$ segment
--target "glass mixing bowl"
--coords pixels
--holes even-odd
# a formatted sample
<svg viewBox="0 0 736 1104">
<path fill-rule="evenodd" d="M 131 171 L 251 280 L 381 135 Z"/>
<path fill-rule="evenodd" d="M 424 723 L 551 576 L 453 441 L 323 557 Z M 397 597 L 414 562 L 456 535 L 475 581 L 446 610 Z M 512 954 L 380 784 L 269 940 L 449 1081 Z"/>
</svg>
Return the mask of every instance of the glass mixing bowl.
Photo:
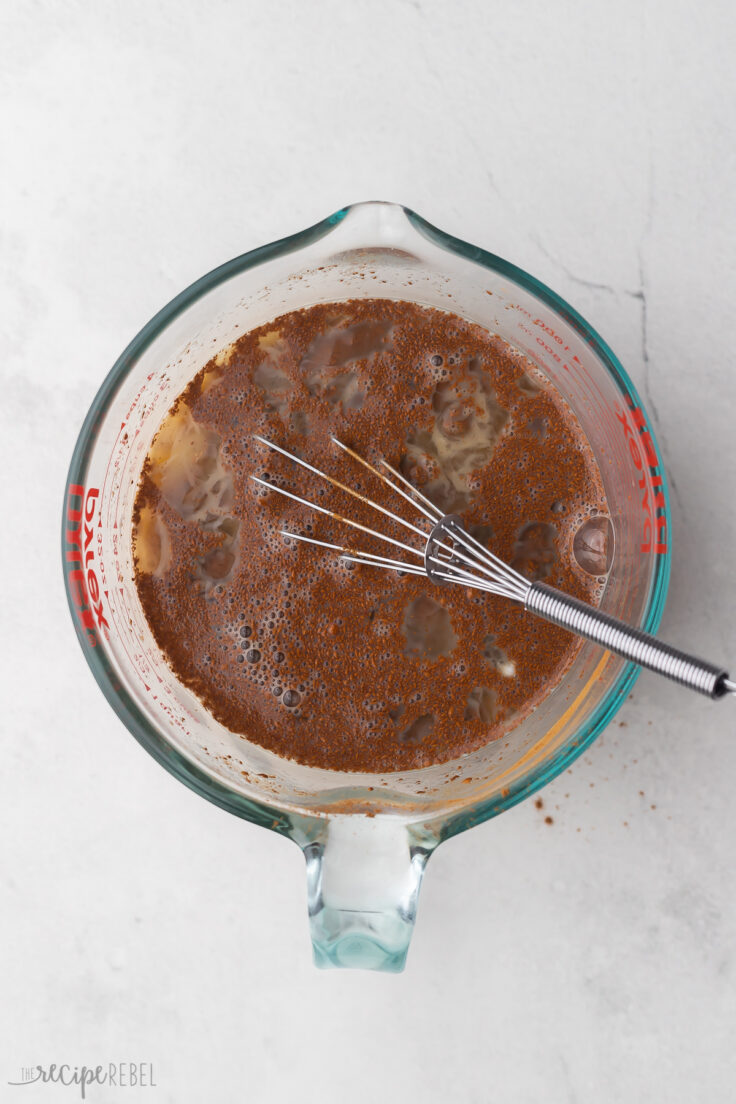
<svg viewBox="0 0 736 1104">
<path fill-rule="evenodd" d="M 662 461 L 645 410 L 628 376 L 607 345 L 573 309 L 541 283 L 507 261 L 443 233 L 403 206 L 373 201 L 344 208 L 309 229 L 231 260 L 191 285 L 148 322 L 115 363 L 88 412 L 71 461 L 63 511 L 62 555 L 69 604 L 82 650 L 107 700 L 134 736 L 158 762 L 197 793 L 238 816 L 289 837 L 303 849 L 307 862 L 308 904 L 315 961 L 322 966 L 355 966 L 396 971 L 404 965 L 426 860 L 441 841 L 504 811 L 566 769 L 610 721 L 636 679 L 636 668 L 586 642 L 565 677 L 532 714 L 497 741 L 458 760 L 423 769 L 381 775 L 333 772 L 282 759 L 222 727 L 174 676 L 157 647 L 142 612 L 134 582 L 131 540 L 132 506 L 141 468 L 152 438 L 173 400 L 215 351 L 280 314 L 322 302 L 359 297 L 388 297 L 453 311 L 497 333 L 531 359 L 573 407 L 599 463 L 614 524 L 616 549 L 601 604 L 606 611 L 652 633 L 659 626 L 669 575 L 669 507 Z"/>
</svg>

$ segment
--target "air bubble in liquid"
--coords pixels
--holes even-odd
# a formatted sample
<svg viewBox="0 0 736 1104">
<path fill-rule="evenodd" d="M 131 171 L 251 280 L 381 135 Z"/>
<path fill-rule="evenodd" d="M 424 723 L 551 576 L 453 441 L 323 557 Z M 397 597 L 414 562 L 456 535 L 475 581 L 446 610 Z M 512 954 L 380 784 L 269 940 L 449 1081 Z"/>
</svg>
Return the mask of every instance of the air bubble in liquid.
<svg viewBox="0 0 736 1104">
<path fill-rule="evenodd" d="M 608 517 L 600 515 L 587 519 L 577 531 L 573 539 L 573 555 L 578 565 L 589 575 L 600 576 L 607 574 L 610 569 L 613 557 L 614 543 L 613 527 Z"/>
</svg>

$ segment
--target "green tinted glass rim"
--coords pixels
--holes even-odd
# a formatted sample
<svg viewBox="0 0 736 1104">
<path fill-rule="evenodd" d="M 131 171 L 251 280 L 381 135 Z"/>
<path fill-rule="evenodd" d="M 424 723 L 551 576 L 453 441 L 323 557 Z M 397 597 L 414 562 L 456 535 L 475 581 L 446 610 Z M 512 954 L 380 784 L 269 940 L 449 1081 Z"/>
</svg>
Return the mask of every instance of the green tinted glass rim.
<svg viewBox="0 0 736 1104">
<path fill-rule="evenodd" d="M 374 205 L 397 206 L 380 201 L 346 206 L 309 228 L 243 254 L 213 269 L 183 290 L 146 323 L 115 362 L 96 395 L 82 425 L 69 466 L 66 486 L 85 483 L 88 460 L 107 408 L 141 354 L 172 321 L 202 296 L 234 276 L 267 261 L 298 251 L 328 235 L 355 208 Z M 79 625 L 67 574 L 64 570 L 67 600 L 79 643 L 95 678 L 109 704 L 134 737 L 156 761 L 191 790 L 229 812 L 291 837 L 296 819 L 309 819 L 309 814 L 292 814 L 253 800 L 229 789 L 180 754 L 153 728 L 133 698 L 121 684 L 102 647 L 91 647 Z M 624 703 L 640 671 L 631 663 L 623 669 L 599 706 L 567 748 L 500 795 L 448 817 L 438 813 L 441 839 L 449 837 L 501 813 L 541 788 L 567 768 L 595 739 Z M 500 257 L 439 230 L 407 207 L 400 207 L 415 230 L 439 248 L 505 276 L 563 316 L 593 349 L 623 392 L 646 410 L 628 374 L 607 344 L 570 304 L 530 274 Z M 669 548 L 657 561 L 643 629 L 654 633 L 661 622 L 671 569 L 671 552 Z M 654 430 L 648 425 L 660 468 L 667 518 L 671 516 L 667 480 Z M 66 567 L 66 489 L 62 519 L 62 563 Z"/>
</svg>

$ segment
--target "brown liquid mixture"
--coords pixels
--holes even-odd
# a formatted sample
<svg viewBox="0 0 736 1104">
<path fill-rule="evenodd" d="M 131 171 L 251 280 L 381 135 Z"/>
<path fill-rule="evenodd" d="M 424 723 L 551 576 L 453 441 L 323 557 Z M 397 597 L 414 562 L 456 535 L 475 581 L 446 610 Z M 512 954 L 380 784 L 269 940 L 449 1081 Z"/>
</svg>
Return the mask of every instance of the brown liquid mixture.
<svg viewBox="0 0 736 1104">
<path fill-rule="evenodd" d="M 612 548 L 607 508 L 597 465 L 572 411 L 530 363 L 489 332 L 454 315 L 402 302 L 378 299 L 322 305 L 288 314 L 244 336 L 208 363 L 180 396 L 153 440 L 136 499 L 134 545 L 138 591 L 149 625 L 175 673 L 227 728 L 279 754 L 311 765 L 350 771 L 397 771 L 449 760 L 499 737 L 557 684 L 579 648 L 576 638 L 497 597 L 339 561 L 334 553 L 283 539 L 281 527 L 385 555 L 391 549 L 272 491 L 261 490 L 248 478 L 252 473 L 401 539 L 407 536 L 398 526 L 254 441 L 253 433 L 261 434 L 415 522 L 411 509 L 329 441 L 332 433 L 374 463 L 385 457 L 445 512 L 460 513 L 473 534 L 531 579 L 542 579 L 584 600 L 597 601 Z"/>
</svg>

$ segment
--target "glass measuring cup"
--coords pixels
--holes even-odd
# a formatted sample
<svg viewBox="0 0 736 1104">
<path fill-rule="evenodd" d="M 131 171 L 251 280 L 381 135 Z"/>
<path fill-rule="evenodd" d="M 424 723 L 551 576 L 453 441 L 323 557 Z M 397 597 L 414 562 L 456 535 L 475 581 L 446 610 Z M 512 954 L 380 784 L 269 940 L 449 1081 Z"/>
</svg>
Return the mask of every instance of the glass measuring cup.
<svg viewBox="0 0 736 1104">
<path fill-rule="evenodd" d="M 310 229 L 234 259 L 200 279 L 154 317 L 124 351 L 100 389 L 85 420 L 71 462 L 63 510 L 62 549 L 68 599 L 82 650 L 109 703 L 140 743 L 164 766 L 193 790 L 236 815 L 288 836 L 303 849 L 307 866 L 308 904 L 315 961 L 322 966 L 350 966 L 397 971 L 404 966 L 425 864 L 439 842 L 502 812 L 563 771 L 606 725 L 625 698 L 638 671 L 587 642 L 560 685 L 506 737 L 456 761 L 417 770 L 382 775 L 328 771 L 285 760 L 227 731 L 175 677 L 160 654 L 142 612 L 134 582 L 131 537 L 132 508 L 142 463 L 161 420 L 180 391 L 213 354 L 245 332 L 282 314 L 314 303 L 360 297 L 389 297 L 450 310 L 485 326 L 530 357 L 573 407 L 598 460 L 613 518 L 616 546 L 601 605 L 604 610 L 652 633 L 660 621 L 669 575 L 669 511 L 665 476 L 654 437 L 636 391 L 615 356 L 581 317 L 546 287 L 508 262 L 442 233 L 405 207 L 377 202 L 346 207 Z"/>
</svg>

